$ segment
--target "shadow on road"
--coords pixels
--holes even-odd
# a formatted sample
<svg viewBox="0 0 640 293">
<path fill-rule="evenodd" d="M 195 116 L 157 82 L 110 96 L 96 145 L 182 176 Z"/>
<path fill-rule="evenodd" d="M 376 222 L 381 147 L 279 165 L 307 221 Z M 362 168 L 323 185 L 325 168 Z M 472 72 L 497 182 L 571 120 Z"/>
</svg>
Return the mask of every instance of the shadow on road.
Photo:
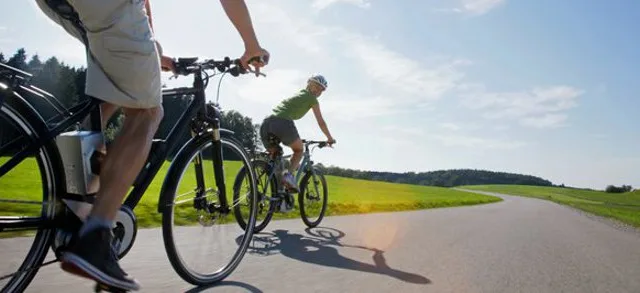
<svg viewBox="0 0 640 293">
<path fill-rule="evenodd" d="M 230 287 L 238 287 L 247 290 L 247 292 L 258 293 L 262 293 L 263 291 L 251 285 L 245 283 L 233 281 L 221 281 L 221 282 L 211 286 L 195 287 L 185 292 L 186 293 L 191 293 L 206 292 L 207 289 L 214 289 L 214 288 L 218 289 L 221 287 L 229 286 Z"/>
<path fill-rule="evenodd" d="M 345 244 L 337 241 L 344 236 L 344 232 L 336 229 L 322 227 L 324 228 L 305 229 L 307 235 L 292 234 L 287 230 L 276 230 L 271 233 L 264 233 L 255 234 L 252 242 L 247 252 L 255 255 L 267 256 L 279 253 L 290 258 L 304 262 L 331 267 L 390 276 L 405 282 L 420 284 L 429 284 L 432 282 L 423 276 L 394 269 L 388 266 L 384 255 L 384 251 L 374 248 Z M 350 259 L 339 254 L 338 247 L 347 247 L 368 250 L 373 253 L 372 258 L 374 265 Z M 240 238 L 235 240 L 240 242 Z"/>
</svg>

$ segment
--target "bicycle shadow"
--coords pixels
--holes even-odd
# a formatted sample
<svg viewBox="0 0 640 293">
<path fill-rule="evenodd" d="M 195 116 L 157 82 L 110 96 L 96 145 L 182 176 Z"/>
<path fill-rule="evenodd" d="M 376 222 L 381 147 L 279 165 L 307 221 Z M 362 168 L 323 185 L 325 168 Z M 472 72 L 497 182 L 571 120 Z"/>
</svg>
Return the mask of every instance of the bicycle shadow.
<svg viewBox="0 0 640 293">
<path fill-rule="evenodd" d="M 187 291 L 184 292 L 187 293 L 192 293 L 205 292 L 205 290 L 210 289 L 218 289 L 218 288 L 227 286 L 232 287 L 238 287 L 244 289 L 248 292 L 257 293 L 262 293 L 263 291 L 251 285 L 245 283 L 233 281 L 228 281 L 224 280 L 216 284 L 209 286 L 198 286 L 191 289 Z"/>
<path fill-rule="evenodd" d="M 279 253 L 287 257 L 304 262 L 324 266 L 389 276 L 405 282 L 417 284 L 431 284 L 431 281 L 426 277 L 416 274 L 402 271 L 389 267 L 384 255 L 384 251 L 374 248 L 355 245 L 349 245 L 337 241 L 346 234 L 339 230 L 331 228 L 317 228 L 312 229 L 305 229 L 306 235 L 292 234 L 287 230 L 278 229 L 270 233 L 263 232 L 258 234 L 254 234 L 254 238 L 248 249 L 247 253 L 263 256 L 267 256 Z M 338 250 L 339 247 L 345 247 L 363 249 L 368 250 L 373 252 L 372 259 L 374 264 L 367 263 L 354 260 L 341 255 Z M 329 236 L 326 235 L 338 233 L 337 235 Z M 237 242 L 242 238 L 237 238 Z"/>
</svg>

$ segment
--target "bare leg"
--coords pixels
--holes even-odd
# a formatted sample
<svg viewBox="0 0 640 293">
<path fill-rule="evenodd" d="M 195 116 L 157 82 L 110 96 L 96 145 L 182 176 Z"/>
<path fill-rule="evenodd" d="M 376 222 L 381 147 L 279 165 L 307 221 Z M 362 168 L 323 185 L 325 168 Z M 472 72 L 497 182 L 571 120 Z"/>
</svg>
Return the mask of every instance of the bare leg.
<svg viewBox="0 0 640 293">
<path fill-rule="evenodd" d="M 127 191 L 140 171 L 148 156 L 153 137 L 163 116 L 162 106 L 151 109 L 124 109 L 125 121 L 121 131 L 112 144 L 102 166 L 100 180 L 100 188 L 91 216 L 110 221 L 114 220 L 118 210 Z"/>
<path fill-rule="evenodd" d="M 289 145 L 293 152 L 290 162 L 289 170 L 291 174 L 294 174 L 298 167 L 302 157 L 303 149 L 303 145 L 302 140 L 298 139 Z"/>
</svg>

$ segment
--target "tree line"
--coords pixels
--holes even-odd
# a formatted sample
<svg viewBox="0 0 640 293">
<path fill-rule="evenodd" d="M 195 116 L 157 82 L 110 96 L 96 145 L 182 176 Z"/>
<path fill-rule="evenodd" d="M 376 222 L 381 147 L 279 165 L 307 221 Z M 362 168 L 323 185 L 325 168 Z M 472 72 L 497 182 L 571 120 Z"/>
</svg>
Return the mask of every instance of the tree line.
<svg viewBox="0 0 640 293">
<path fill-rule="evenodd" d="M 633 187 L 630 185 L 623 185 L 619 187 L 614 185 L 609 185 L 605 188 L 605 192 L 610 193 L 624 193 L 633 191 Z"/>
<path fill-rule="evenodd" d="M 323 171 L 330 175 L 359 179 L 397 183 L 402 183 L 427 186 L 452 187 L 466 185 L 505 184 L 530 185 L 539 186 L 553 186 L 551 181 L 536 176 L 510 173 L 471 169 L 460 169 L 442 170 L 426 172 L 408 172 L 400 173 L 390 172 L 368 171 L 340 168 L 333 165 L 328 167 L 323 167 Z"/>
</svg>

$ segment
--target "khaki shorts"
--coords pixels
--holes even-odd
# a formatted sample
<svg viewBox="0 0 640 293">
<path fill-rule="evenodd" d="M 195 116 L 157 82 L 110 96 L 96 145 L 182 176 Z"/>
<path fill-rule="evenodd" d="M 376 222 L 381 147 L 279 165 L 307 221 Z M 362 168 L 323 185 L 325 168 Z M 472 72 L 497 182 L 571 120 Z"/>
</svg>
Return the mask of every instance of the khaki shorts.
<svg viewBox="0 0 640 293">
<path fill-rule="evenodd" d="M 125 108 L 153 108 L 161 105 L 162 100 L 161 91 L 160 58 L 144 7 L 145 0 L 66 0 L 74 8 L 84 26 L 90 49 L 97 63 L 88 56 L 87 61 L 86 88 L 86 94 Z M 49 7 L 44 0 L 36 0 L 40 8 L 47 16 L 60 25 L 71 35 L 82 41 L 82 32 L 72 22 L 58 14 Z"/>
</svg>

